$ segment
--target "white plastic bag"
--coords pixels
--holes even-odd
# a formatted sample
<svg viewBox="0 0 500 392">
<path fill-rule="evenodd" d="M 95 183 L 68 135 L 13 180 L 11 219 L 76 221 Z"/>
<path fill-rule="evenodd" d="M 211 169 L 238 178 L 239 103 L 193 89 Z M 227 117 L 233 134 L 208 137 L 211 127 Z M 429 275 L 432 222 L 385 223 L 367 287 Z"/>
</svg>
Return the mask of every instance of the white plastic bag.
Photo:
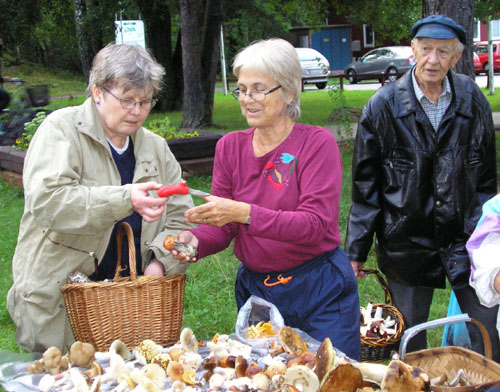
<svg viewBox="0 0 500 392">
<path fill-rule="evenodd" d="M 269 347 L 273 340 L 277 340 L 279 331 L 284 325 L 284 320 L 277 307 L 273 304 L 259 297 L 252 295 L 240 309 L 236 320 L 235 333 L 237 338 L 244 343 L 255 347 Z M 260 322 L 270 322 L 276 336 L 269 338 L 249 339 L 247 334 L 249 326 L 256 325 Z"/>
</svg>

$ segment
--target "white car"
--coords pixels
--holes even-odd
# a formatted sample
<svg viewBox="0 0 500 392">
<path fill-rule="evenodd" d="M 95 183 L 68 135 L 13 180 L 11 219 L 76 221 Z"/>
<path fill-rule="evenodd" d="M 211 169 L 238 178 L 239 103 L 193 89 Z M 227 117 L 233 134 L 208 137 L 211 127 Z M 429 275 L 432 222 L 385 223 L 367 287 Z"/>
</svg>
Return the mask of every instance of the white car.
<svg viewBox="0 0 500 392">
<path fill-rule="evenodd" d="M 300 61 L 302 72 L 302 78 L 304 83 L 315 84 L 318 89 L 324 89 L 328 83 L 328 77 L 330 73 L 330 66 L 328 61 L 324 55 L 312 48 L 295 48 L 297 52 Z"/>
</svg>

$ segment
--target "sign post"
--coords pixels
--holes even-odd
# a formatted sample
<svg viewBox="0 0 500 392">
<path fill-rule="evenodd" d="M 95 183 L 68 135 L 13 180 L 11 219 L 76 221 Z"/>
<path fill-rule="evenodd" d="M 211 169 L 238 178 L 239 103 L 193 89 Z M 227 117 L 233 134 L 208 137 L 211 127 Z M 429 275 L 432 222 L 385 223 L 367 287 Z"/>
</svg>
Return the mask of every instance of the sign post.
<svg viewBox="0 0 500 392">
<path fill-rule="evenodd" d="M 142 47 L 146 49 L 145 37 L 144 32 L 144 24 L 142 20 L 120 20 L 115 22 L 115 42 L 118 44 L 122 44 L 137 45 Z"/>
</svg>

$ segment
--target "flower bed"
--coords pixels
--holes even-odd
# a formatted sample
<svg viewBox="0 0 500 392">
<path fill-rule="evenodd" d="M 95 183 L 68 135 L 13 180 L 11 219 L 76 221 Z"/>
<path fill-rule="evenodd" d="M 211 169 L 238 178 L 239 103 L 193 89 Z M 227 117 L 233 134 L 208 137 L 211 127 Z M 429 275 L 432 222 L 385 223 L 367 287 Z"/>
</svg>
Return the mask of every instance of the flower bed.
<svg viewBox="0 0 500 392">
<path fill-rule="evenodd" d="M 222 135 L 208 131 L 197 131 L 200 136 L 196 137 L 180 139 L 172 139 L 167 141 L 168 145 L 181 166 L 183 171 L 187 172 L 191 175 L 211 175 L 213 167 L 213 159 L 215 152 L 215 145 Z M 26 151 L 18 151 L 9 146 L 0 146 L 0 168 L 2 171 L 2 177 L 9 182 L 13 182 L 17 185 L 22 186 L 22 173 Z"/>
</svg>

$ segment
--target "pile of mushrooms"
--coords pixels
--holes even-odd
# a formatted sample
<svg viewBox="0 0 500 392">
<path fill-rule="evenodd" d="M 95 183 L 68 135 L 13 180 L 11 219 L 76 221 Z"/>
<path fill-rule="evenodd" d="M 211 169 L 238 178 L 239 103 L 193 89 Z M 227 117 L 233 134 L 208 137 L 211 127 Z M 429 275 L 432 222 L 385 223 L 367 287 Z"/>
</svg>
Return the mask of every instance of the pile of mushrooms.
<svg viewBox="0 0 500 392">
<path fill-rule="evenodd" d="M 360 330 L 361 336 L 366 337 L 378 338 L 379 339 L 388 338 L 396 334 L 396 321 L 389 316 L 384 319 L 382 316 L 383 307 L 377 307 L 373 311 L 373 305 L 370 301 L 365 308 L 361 307 L 360 309 L 361 317 Z"/>
<path fill-rule="evenodd" d="M 394 360 L 388 365 L 354 362 L 343 356 L 337 355 L 329 338 L 325 338 L 315 354 L 309 351 L 307 345 L 293 328 L 283 327 L 279 333 L 279 343 L 264 357 L 257 360 L 251 356 L 252 348 L 225 335 L 218 335 L 206 345 L 210 353 L 203 359 L 198 351 L 199 343 L 192 331 L 188 327 L 182 330 L 179 344 L 164 348 L 147 338 L 131 351 L 121 340 L 114 341 L 107 352 L 95 352 L 93 345 L 77 341 L 71 346 L 69 355 L 63 356 L 59 350 L 52 347 L 44 353 L 42 359 L 27 366 L 30 373 L 48 373 L 41 378 L 38 387 L 43 391 L 64 390 L 78 392 L 98 392 L 102 390 L 117 392 L 190 392 L 194 391 L 267 392 L 322 392 L 339 391 L 352 392 L 381 390 L 385 392 L 400 392 L 425 391 L 429 389 L 429 378 L 425 373 L 398 360 Z M 107 367 L 101 367 L 100 363 L 106 363 Z"/>
</svg>

